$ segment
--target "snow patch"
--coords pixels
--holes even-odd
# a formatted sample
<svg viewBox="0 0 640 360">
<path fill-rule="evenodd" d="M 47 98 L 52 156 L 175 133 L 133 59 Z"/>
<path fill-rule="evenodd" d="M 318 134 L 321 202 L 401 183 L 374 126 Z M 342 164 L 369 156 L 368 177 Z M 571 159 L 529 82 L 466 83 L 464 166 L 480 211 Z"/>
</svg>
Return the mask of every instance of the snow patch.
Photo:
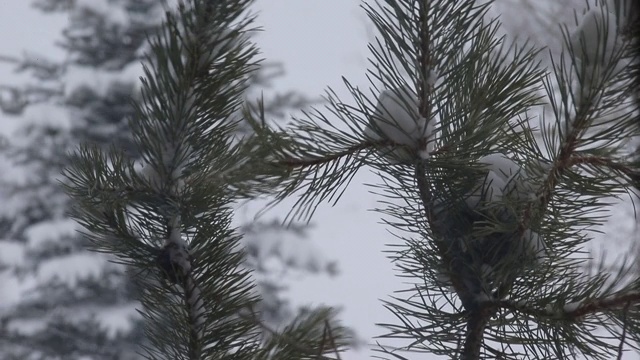
<svg viewBox="0 0 640 360">
<path fill-rule="evenodd" d="M 96 318 L 107 330 L 108 335 L 112 337 L 116 336 L 119 333 L 126 333 L 132 330 L 132 320 L 140 317 L 139 313 L 136 310 L 138 304 L 134 303 L 112 307 L 98 308 L 95 314 Z"/>
<path fill-rule="evenodd" d="M 617 32 L 616 15 L 606 9 L 597 7 L 593 7 L 585 13 L 578 26 L 571 35 L 570 40 L 571 46 L 577 58 L 585 62 L 585 64 L 593 64 L 598 62 L 598 60 L 606 62 L 613 52 L 619 41 Z"/>
<path fill-rule="evenodd" d="M 391 90 L 385 89 L 379 95 L 376 107 L 364 132 L 364 138 L 376 141 L 384 139 L 392 142 L 395 149 L 390 153 L 386 151 L 388 160 L 392 163 L 404 162 L 412 160 L 407 150 L 401 146 L 409 147 L 418 150 L 420 158 L 428 158 L 434 147 L 434 121 L 430 121 L 419 115 L 418 102 L 418 97 L 414 90 L 407 85 L 400 88 Z M 427 144 L 424 149 L 417 149 L 423 144 Z"/>
<path fill-rule="evenodd" d="M 243 237 L 243 241 L 246 247 L 256 249 L 254 256 L 259 256 L 258 263 L 266 270 L 270 273 L 278 274 L 288 270 L 300 270 L 305 269 L 311 271 L 321 271 L 329 266 L 332 263 L 319 257 L 320 250 L 312 243 L 300 237 L 294 233 L 283 232 L 277 228 L 272 230 L 262 231 L 258 234 L 254 233 L 248 233 Z"/>
<path fill-rule="evenodd" d="M 67 131 L 71 129 L 72 121 L 69 117 L 68 109 L 60 106 L 53 105 L 46 103 L 35 103 L 27 107 L 26 107 L 22 117 L 25 125 L 29 125 L 32 124 L 40 127 L 47 126 L 58 129 L 62 131 Z"/>
<path fill-rule="evenodd" d="M 70 237 L 75 236 L 78 225 L 74 220 L 70 219 L 56 219 L 58 220 L 44 221 L 30 227 L 26 230 L 25 234 L 28 240 L 27 243 L 27 247 L 31 249 L 40 249 L 46 243 L 64 241 L 66 237 Z"/>
<path fill-rule="evenodd" d="M 36 333 L 45 329 L 49 321 L 57 317 L 62 318 L 73 323 L 79 323 L 91 319 L 96 320 L 107 332 L 107 336 L 114 337 L 119 333 L 125 333 L 131 331 L 133 326 L 132 320 L 141 317 L 136 310 L 136 303 L 131 303 L 125 305 L 106 307 L 85 306 L 77 307 L 59 307 L 42 317 L 15 320 L 10 322 L 8 328 L 12 330 L 28 336 Z"/>
<path fill-rule="evenodd" d="M 6 241 L 0 241 L 0 268 L 7 265 L 14 266 L 23 263 L 24 257 L 25 247 L 23 243 L 12 241 L 4 240 Z"/>
<path fill-rule="evenodd" d="M 41 318 L 35 319 L 26 319 L 14 320 L 10 322 L 6 328 L 10 331 L 14 331 L 27 336 L 33 335 L 38 332 L 44 330 L 46 326 L 46 322 Z"/>
<path fill-rule="evenodd" d="M 97 277 L 103 272 L 106 267 L 112 265 L 107 260 L 105 255 L 93 253 L 78 253 L 59 257 L 41 264 L 38 269 L 37 276 L 39 283 L 46 283 L 58 280 L 66 283 L 73 287 L 76 283 L 78 279 L 85 278 L 92 276 Z"/>
<path fill-rule="evenodd" d="M 618 33 L 619 21 L 612 8 L 606 7 L 593 7 L 585 13 L 578 26 L 570 36 L 569 45 L 573 53 L 576 62 L 575 69 L 579 76 L 577 95 L 578 104 L 592 97 L 591 101 L 597 104 L 601 98 L 601 94 L 594 94 L 594 89 L 597 89 L 604 76 L 612 69 L 615 77 L 627 64 L 627 60 L 621 60 L 619 54 L 623 44 L 622 40 Z M 568 122 L 568 126 L 573 125 Z"/>
<path fill-rule="evenodd" d="M 20 282 L 10 271 L 4 271 L 0 273 L 0 314 L 4 314 L 8 311 L 11 311 L 13 306 L 15 306 L 20 300 L 20 292 L 15 290 L 20 287 Z"/>
</svg>

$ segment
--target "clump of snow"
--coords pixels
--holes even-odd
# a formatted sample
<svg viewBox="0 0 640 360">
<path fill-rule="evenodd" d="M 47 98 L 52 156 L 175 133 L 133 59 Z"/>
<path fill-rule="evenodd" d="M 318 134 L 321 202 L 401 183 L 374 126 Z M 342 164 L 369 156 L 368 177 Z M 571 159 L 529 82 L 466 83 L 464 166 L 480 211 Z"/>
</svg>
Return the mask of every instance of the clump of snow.
<svg viewBox="0 0 640 360">
<path fill-rule="evenodd" d="M 555 313 L 554 306 L 553 308 L 552 304 L 547 304 L 545 307 L 545 311 L 549 314 L 553 314 Z"/>
<path fill-rule="evenodd" d="M 69 131 L 72 125 L 72 120 L 69 116 L 69 109 L 61 106 L 57 106 L 46 103 L 34 103 L 26 107 L 22 117 L 27 124 L 35 123 L 35 125 L 43 127 L 45 126 L 59 129 L 62 131 Z"/>
<path fill-rule="evenodd" d="M 620 40 L 618 36 L 616 16 L 611 10 L 600 7 L 593 7 L 585 13 L 578 26 L 572 34 L 570 38 L 571 46 L 577 58 L 581 60 L 585 65 L 589 66 L 597 64 L 605 64 L 610 58 L 615 49 L 620 46 Z"/>
<path fill-rule="evenodd" d="M 7 326 L 8 330 L 17 332 L 21 334 L 29 336 L 34 334 L 45 329 L 47 323 L 41 318 L 37 318 L 35 319 L 24 319 L 14 320 L 10 322 Z"/>
<path fill-rule="evenodd" d="M 553 164 L 551 162 L 544 159 L 540 159 L 529 162 L 526 166 L 521 176 L 517 189 L 520 199 L 535 200 L 539 189 L 538 185 L 548 176 Z"/>
<path fill-rule="evenodd" d="M 470 209 L 474 209 L 481 205 L 481 203 L 492 203 L 502 201 L 503 196 L 509 192 L 507 186 L 512 184 L 511 180 L 512 176 L 520 171 L 519 166 L 505 155 L 499 153 L 495 153 L 480 158 L 477 163 L 484 164 L 483 169 L 486 170 L 486 176 L 470 195 L 465 200 Z"/>
<path fill-rule="evenodd" d="M 597 87 L 605 74 L 612 70 L 614 76 L 620 72 L 628 62 L 620 59 L 619 53 L 622 48 L 623 43 L 617 29 L 621 24 L 615 13 L 613 6 L 592 7 L 585 13 L 577 27 L 572 33 L 569 40 L 569 44 L 576 61 L 575 70 L 578 74 L 579 89 L 577 95 L 578 104 L 587 98 L 595 96 L 595 103 L 600 102 L 601 94 L 593 94 L 593 89 Z"/>
<path fill-rule="evenodd" d="M 419 114 L 417 94 L 408 85 L 394 90 L 385 89 L 379 94 L 377 103 L 374 113 L 371 117 L 369 125 L 365 128 L 364 133 L 365 138 L 375 141 L 388 140 L 393 143 L 394 147 L 403 146 L 421 151 L 420 157 L 425 158 L 433 151 L 433 144 L 434 126 L 433 121 L 428 121 Z M 407 149 L 397 148 L 392 151 L 390 146 L 389 151 L 385 151 L 390 162 L 394 163 L 410 161 L 411 159 Z M 426 149 L 420 149 L 421 144 L 426 144 Z"/>
<path fill-rule="evenodd" d="M 532 265 L 541 264 L 547 255 L 546 247 L 542 235 L 528 228 L 522 233 L 516 230 L 508 234 L 486 234 L 472 242 L 464 239 L 475 236 L 472 224 L 469 228 L 452 230 L 452 228 L 461 226 L 459 219 L 467 219 L 473 224 L 478 220 L 475 211 L 494 211 L 502 221 L 512 224 L 518 220 L 506 202 L 517 202 L 528 199 L 533 189 L 533 174 L 526 173 L 521 166 L 503 153 L 493 153 L 477 159 L 478 169 L 485 175 L 480 177 L 472 190 L 468 192 L 464 199 L 466 206 L 451 206 L 440 196 L 435 196 L 433 207 L 436 220 L 431 224 L 435 232 L 441 234 L 459 234 L 447 239 L 452 245 L 455 252 L 454 256 L 480 266 L 477 272 L 460 276 L 473 276 L 473 279 L 461 279 L 470 284 L 468 290 L 481 297 L 487 295 L 479 293 L 480 288 L 494 288 L 505 276 L 493 268 L 505 269 L 501 264 L 510 264 L 511 259 L 528 259 L 526 263 Z M 484 250 L 478 246 L 493 246 L 499 257 L 494 253 L 475 258 L 468 254 L 483 254 Z M 485 284 L 479 287 L 478 283 Z"/>
<path fill-rule="evenodd" d="M 128 303 L 130 304 L 115 306 L 78 306 L 68 307 L 60 306 L 42 316 L 26 319 L 22 318 L 9 322 L 8 327 L 10 330 L 15 331 L 27 336 L 31 335 L 44 330 L 50 320 L 57 318 L 61 318 L 71 322 L 77 323 L 91 319 L 96 320 L 107 332 L 107 336 L 114 337 L 119 333 L 125 333 L 131 331 L 133 324 L 132 320 L 141 317 L 136 309 L 137 303 Z"/>
</svg>

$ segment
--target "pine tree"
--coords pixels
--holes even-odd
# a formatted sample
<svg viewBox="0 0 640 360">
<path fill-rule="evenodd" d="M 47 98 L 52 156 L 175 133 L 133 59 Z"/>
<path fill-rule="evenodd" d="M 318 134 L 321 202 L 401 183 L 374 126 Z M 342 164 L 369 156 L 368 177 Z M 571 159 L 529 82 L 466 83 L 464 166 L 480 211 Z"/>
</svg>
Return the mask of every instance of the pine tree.
<svg viewBox="0 0 640 360">
<path fill-rule="evenodd" d="M 1 98 L 0 106 L 6 114 L 19 115 L 31 107 L 48 108 L 52 118 L 31 120 L 11 138 L 4 150 L 20 175 L 2 179 L 3 210 L 0 219 L 3 232 L 0 248 L 4 254 L 13 253 L 24 260 L 2 265 L 2 275 L 12 280 L 2 288 L 13 293 L 17 306 L 3 307 L 0 358 L 78 359 L 88 355 L 93 359 L 137 359 L 136 348 L 146 342 L 141 320 L 135 309 L 137 290 L 124 266 L 109 263 L 110 257 L 87 252 L 88 238 L 76 232 L 78 226 L 67 215 L 70 203 L 59 184 L 61 170 L 69 164 L 68 154 L 79 143 L 91 143 L 105 150 L 112 146 L 122 149 L 133 159 L 139 159 L 140 154 L 132 139 L 127 120 L 135 114 L 131 101 L 140 99 L 140 87 L 137 80 L 139 64 L 148 48 L 147 36 L 155 33 L 162 20 L 162 5 L 157 1 L 74 2 L 57 0 L 41 0 L 35 5 L 44 12 L 62 11 L 69 15 L 70 24 L 64 31 L 63 47 L 69 52 L 64 63 L 46 60 L 40 53 L 19 58 L 3 57 L 13 63 L 18 71 L 30 72 L 37 84 L 5 90 L 12 96 Z M 243 266 L 253 270 L 258 280 L 258 290 L 264 300 L 257 305 L 264 322 L 275 328 L 293 319 L 297 313 L 306 313 L 309 309 L 294 309 L 282 295 L 283 286 L 277 276 L 265 270 L 262 262 L 269 256 L 281 256 L 289 242 L 305 235 L 306 227 L 296 226 L 286 231 L 275 218 L 240 225 L 248 255 Z M 293 92 L 267 96 L 264 112 L 277 119 L 290 109 L 309 104 L 309 100 Z M 242 95 L 247 99 L 256 97 L 259 89 L 269 87 L 273 79 L 282 73 L 282 65 L 265 63 L 249 77 L 250 88 Z M 335 265 L 317 254 L 307 263 L 282 257 L 283 267 L 310 273 L 335 273 Z M 233 129 L 236 136 L 246 135 L 251 129 L 242 121 Z"/>
<path fill-rule="evenodd" d="M 628 2 L 618 0 L 600 3 L 577 16 L 578 27 L 563 27 L 565 49 L 547 70 L 536 59 L 539 48 L 497 37 L 500 21 L 486 18 L 491 2 L 436 0 L 388 0 L 381 6 L 363 5 L 379 34 L 371 46 L 370 92 L 344 81 L 353 98 L 343 102 L 329 89 L 327 110 L 310 112 L 286 128 L 263 126 L 259 118 L 252 121 L 265 148 L 276 145 L 273 162 L 289 170 L 289 178 L 281 187 L 277 198 L 299 197 L 289 219 L 309 219 L 321 202 L 338 200 L 355 173 L 367 165 L 380 176 L 380 183 L 373 186 L 381 198 L 383 219 L 405 243 L 392 250 L 394 263 L 409 285 L 384 304 L 396 317 L 399 323 L 382 325 L 389 331 L 383 337 L 407 344 L 402 346 L 381 345 L 380 352 L 392 358 L 405 359 L 405 352 L 430 353 L 457 359 L 562 359 L 582 357 L 598 359 L 621 358 L 626 346 L 637 349 L 640 338 L 638 307 L 640 303 L 639 278 L 630 275 L 634 260 L 621 261 L 616 273 L 583 271 L 592 261 L 585 250 L 594 230 L 605 222 L 609 199 L 631 193 L 640 170 L 627 141 L 638 135 L 634 77 L 630 71 L 630 47 Z M 547 115 L 539 109 L 547 103 L 552 111 Z M 535 131 L 541 131 L 541 142 L 536 141 Z"/>
<path fill-rule="evenodd" d="M 230 227 L 233 201 L 263 190 L 261 175 L 244 169 L 255 149 L 251 142 L 237 141 L 234 135 L 238 120 L 237 114 L 251 73 L 257 69 L 256 50 L 246 39 L 253 18 L 245 13 L 251 1 L 225 1 L 195 0 L 188 3 L 179 3 L 177 12 L 168 12 L 164 23 L 157 35 L 151 37 L 151 47 L 146 57 L 140 98 L 135 105 L 135 114 L 129 121 L 134 145 L 140 155 L 140 160 L 132 159 L 127 152 L 115 147 L 105 150 L 89 144 L 76 150 L 65 173 L 65 187 L 74 202 L 73 215 L 96 250 L 110 254 L 129 268 L 134 279 L 148 342 L 142 346 L 148 358 L 187 359 L 219 358 L 248 359 L 280 359 L 317 358 L 340 351 L 344 345 L 343 329 L 332 324 L 331 309 L 312 310 L 299 316 L 281 331 L 272 330 L 262 319 L 258 297 L 248 270 L 242 266 L 245 253 L 240 245 L 240 235 Z M 274 180 L 281 170 L 271 173 Z"/>
</svg>

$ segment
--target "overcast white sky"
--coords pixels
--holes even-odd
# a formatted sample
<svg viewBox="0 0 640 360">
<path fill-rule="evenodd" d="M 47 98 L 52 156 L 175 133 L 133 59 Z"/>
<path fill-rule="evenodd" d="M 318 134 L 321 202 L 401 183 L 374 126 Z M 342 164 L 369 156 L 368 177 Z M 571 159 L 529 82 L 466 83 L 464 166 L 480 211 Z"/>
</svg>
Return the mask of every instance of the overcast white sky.
<svg viewBox="0 0 640 360">
<path fill-rule="evenodd" d="M 360 337 L 372 342 L 372 337 L 383 333 L 374 323 L 393 322 L 394 318 L 382 306 L 380 299 L 388 299 L 394 290 L 402 289 L 401 281 L 394 276 L 393 267 L 384 255 L 385 244 L 396 241 L 379 222 L 380 215 L 369 210 L 375 207 L 377 198 L 362 184 L 376 182 L 377 177 L 365 170 L 355 178 L 349 190 L 337 206 L 321 205 L 313 221 L 316 225 L 310 239 L 326 257 L 338 261 L 341 274 L 336 278 L 315 277 L 292 281 L 290 295 L 296 304 L 322 303 L 343 306 L 342 318 L 347 325 L 355 327 Z M 277 89 L 297 89 L 310 96 L 318 96 L 329 86 L 345 99 L 349 99 L 340 78 L 345 75 L 352 84 L 365 88 L 369 86 L 365 77 L 367 50 L 367 22 L 358 0 L 257 0 L 257 6 L 260 11 L 259 23 L 264 26 L 265 32 L 257 39 L 266 59 L 284 62 L 287 74 L 276 83 Z M 63 53 L 52 44 L 67 20 L 63 16 L 43 15 L 29 7 L 29 0 L 2 0 L 0 16 L 0 55 L 16 55 L 25 50 L 61 57 Z M 11 67 L 0 62 L 0 83 L 13 83 L 26 79 L 10 72 Z M 370 351 L 360 351 L 348 354 L 344 359 L 357 360 L 370 358 Z M 16 125 L 15 119 L 1 118 L 3 133 Z M 286 211 L 285 203 L 275 211 Z M 629 211 L 627 206 L 619 211 Z M 419 356 L 426 360 L 430 356 Z"/>
</svg>

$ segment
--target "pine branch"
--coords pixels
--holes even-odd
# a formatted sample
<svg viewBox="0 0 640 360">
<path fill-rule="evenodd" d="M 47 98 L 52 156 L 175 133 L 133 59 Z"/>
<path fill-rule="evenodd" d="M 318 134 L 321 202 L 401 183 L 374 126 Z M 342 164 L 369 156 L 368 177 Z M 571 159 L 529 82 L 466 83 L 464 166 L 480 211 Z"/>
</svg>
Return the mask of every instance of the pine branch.
<svg viewBox="0 0 640 360">
<path fill-rule="evenodd" d="M 292 131 L 266 132 L 265 139 L 284 139 L 270 165 L 292 170 L 279 199 L 302 189 L 306 190 L 292 210 L 310 216 L 320 202 L 332 198 L 346 187 L 351 177 L 362 165 L 370 165 L 380 172 L 383 183 L 377 187 L 387 199 L 383 213 L 394 219 L 385 221 L 389 226 L 406 233 L 406 249 L 395 251 L 392 257 L 403 276 L 414 279 L 408 299 L 393 298 L 403 304 L 385 303 L 403 324 L 384 326 L 392 330 L 388 336 L 411 339 L 405 350 L 420 350 L 449 355 L 456 341 L 464 359 L 475 360 L 488 353 L 505 357 L 520 355 L 510 347 L 520 345 L 542 358 L 577 353 L 591 354 L 609 348 L 584 329 L 575 330 L 568 318 L 575 316 L 572 305 L 557 311 L 533 309 L 525 321 L 513 315 L 523 307 L 514 299 L 528 299 L 547 304 L 555 299 L 592 298 L 605 292 L 606 275 L 599 274 L 584 282 L 577 282 L 582 257 L 575 256 L 588 238 L 579 231 L 600 221 L 589 212 L 602 208 L 595 200 L 620 190 L 610 185 L 611 173 L 632 179 L 638 176 L 636 166 L 614 158 L 619 148 L 609 144 L 627 133 L 622 126 L 629 123 L 629 114 L 614 118 L 621 121 L 591 137 L 584 136 L 600 115 L 607 114 L 605 107 L 623 104 L 619 90 L 603 90 L 613 81 L 611 76 L 602 80 L 585 101 L 577 101 L 569 89 L 572 79 L 557 68 L 556 75 L 561 86 L 562 105 L 553 104 L 560 135 L 544 133 L 554 163 L 547 167 L 541 150 L 533 138 L 527 113 L 540 102 L 540 80 L 545 75 L 535 58 L 537 51 L 527 46 L 505 45 L 498 35 L 498 21 L 483 21 L 488 7 L 472 1 L 405 1 L 386 1 L 389 7 L 378 10 L 364 6 L 382 36 L 371 47 L 373 69 L 368 72 L 379 104 L 392 95 L 405 93 L 418 97 L 416 106 L 413 101 L 397 101 L 396 105 L 412 111 L 408 121 L 436 121 L 437 151 L 428 154 L 412 151 L 407 162 L 395 163 L 380 155 L 370 161 L 358 155 L 376 144 L 363 140 L 363 127 L 376 126 L 377 104 L 345 81 L 357 105 L 347 105 L 330 95 L 328 109 L 350 129 L 345 132 L 318 111 L 297 122 Z M 475 193 L 479 160 L 495 154 L 507 154 L 515 169 L 504 180 L 506 186 L 512 182 L 527 189 L 516 197 L 501 187 L 490 202 Z M 542 259 L 515 249 L 535 241 L 547 252 Z M 453 208 L 441 226 L 436 207 Z M 490 210 L 473 204 L 473 195 L 489 203 Z M 489 341 L 502 343 L 502 352 L 483 344 Z M 572 171 L 579 167 L 588 171 L 588 176 Z M 488 254 L 473 254 L 481 245 Z M 531 323 L 539 323 L 543 329 L 536 332 Z M 500 316 L 495 323 L 491 319 L 502 309 Z M 559 128 L 563 118 L 570 125 Z M 454 296 L 449 296 L 449 285 L 453 286 Z M 456 227 L 469 224 L 463 232 Z M 395 130 L 405 130 L 396 122 Z M 449 278 L 439 282 L 439 274 Z M 459 311 L 458 298 L 465 311 Z M 487 268 L 490 275 L 479 274 Z M 528 179 L 513 180 L 522 175 Z"/>
<path fill-rule="evenodd" d="M 538 216 L 541 216 L 551 199 L 555 189 L 564 173 L 570 169 L 571 165 L 571 160 L 580 139 L 580 134 L 584 133 L 589 124 L 587 121 L 587 112 L 588 108 L 582 107 L 581 115 L 576 118 L 570 131 L 563 140 L 558 154 L 539 191 L 538 198 Z M 528 208 L 523 217 L 521 228 L 523 232 L 530 224 L 533 220 L 531 216 L 531 208 Z"/>
<path fill-rule="evenodd" d="M 551 307 L 540 309 L 533 308 L 508 300 L 501 300 L 492 305 L 499 308 L 518 312 L 529 315 L 532 319 L 540 321 L 544 319 L 558 319 L 571 322 L 576 322 L 587 316 L 627 309 L 634 307 L 640 306 L 640 293 L 628 293 L 619 295 L 607 296 L 566 304 L 559 309 Z"/>
<path fill-rule="evenodd" d="M 368 141 L 363 142 L 352 146 L 342 151 L 325 156 L 311 159 L 297 158 L 284 159 L 276 162 L 276 166 L 285 166 L 291 168 L 299 168 L 311 167 L 321 165 L 335 161 L 345 157 L 351 157 L 356 155 L 362 151 L 371 149 L 378 146 L 384 146 L 388 145 L 395 146 L 399 146 L 387 141 L 380 141 L 378 142 Z"/>
<path fill-rule="evenodd" d="M 611 158 L 583 155 L 575 154 L 577 155 L 572 156 L 568 165 L 569 167 L 586 164 L 611 170 L 627 177 L 630 183 L 636 185 L 640 184 L 640 170 L 636 169 L 629 165 L 620 163 Z"/>
<path fill-rule="evenodd" d="M 308 346 L 308 342 L 316 340 L 312 335 L 306 338 L 306 334 L 297 334 L 295 330 L 301 330 L 304 332 L 310 332 L 317 324 L 313 314 L 306 319 L 300 319 L 295 322 L 282 331 L 276 330 L 264 322 L 252 308 L 248 308 L 247 311 L 240 312 L 239 316 L 259 326 L 268 337 L 264 350 L 266 352 L 273 349 L 283 352 L 279 354 L 269 354 L 267 358 L 272 359 L 274 355 L 287 359 L 286 354 L 287 348 L 297 356 L 289 358 L 298 358 L 320 360 L 340 360 L 339 352 L 343 350 L 343 346 L 337 342 L 341 339 L 332 333 L 329 320 L 325 319 L 321 336 L 313 346 Z M 336 356 L 335 358 L 325 355 L 330 352 L 334 352 Z M 321 316 L 317 319 L 325 317 Z"/>
<path fill-rule="evenodd" d="M 634 307 L 640 305 L 640 293 L 633 293 L 631 294 L 625 294 L 617 296 L 607 297 L 592 300 L 583 302 L 574 310 L 570 311 L 565 311 L 564 316 L 574 320 L 592 314 L 627 308 L 633 305 Z"/>
<path fill-rule="evenodd" d="M 432 286 L 431 276 L 444 266 L 448 280 L 466 310 L 461 314 L 451 314 L 448 320 L 453 322 L 455 316 L 462 315 L 467 323 L 466 345 L 461 346 L 469 358 L 477 358 L 483 342 L 483 334 L 488 321 L 496 309 L 483 310 L 484 302 L 471 293 L 456 270 L 449 267 L 469 266 L 458 261 L 454 263 L 448 243 L 452 239 L 440 239 L 424 226 L 413 222 L 435 223 L 433 191 L 458 191 L 453 184 L 461 178 L 470 177 L 469 163 L 504 139 L 492 138 L 493 134 L 505 134 L 497 117 L 490 115 L 480 120 L 478 114 L 489 114 L 493 110 L 507 122 L 529 103 L 535 100 L 522 92 L 510 99 L 510 92 L 503 87 L 499 90 L 491 81 L 508 82 L 514 93 L 521 91 L 515 84 L 524 84 L 523 88 L 535 87 L 536 78 L 529 62 L 530 52 L 514 49 L 518 59 L 507 66 L 499 56 L 493 57 L 493 51 L 498 52 L 499 44 L 491 39 L 495 30 L 493 22 L 487 25 L 481 20 L 487 8 L 466 2 L 459 7 L 453 2 L 426 1 L 422 2 L 388 2 L 395 12 L 400 29 L 393 28 L 393 23 L 377 19 L 383 32 L 389 48 L 397 47 L 409 54 L 405 58 L 400 51 L 394 53 L 402 64 L 416 64 L 416 69 L 406 70 L 416 85 L 419 98 L 419 115 L 429 121 L 439 119 L 442 133 L 437 145 L 440 149 L 433 152 L 428 160 L 415 157 L 413 181 L 409 182 L 405 173 L 387 168 L 383 170 L 397 179 L 397 188 L 389 191 L 393 197 L 407 200 L 407 206 L 387 213 L 399 219 L 398 223 L 388 223 L 398 229 L 415 233 L 434 240 L 410 246 L 408 253 L 398 257 L 404 263 L 415 262 L 415 266 L 400 266 L 402 271 L 425 279 L 427 289 Z M 406 322 L 410 316 L 431 320 L 427 317 L 397 306 L 394 312 Z M 378 78 L 386 84 L 395 81 L 393 70 L 384 65 L 380 66 L 393 75 L 381 74 Z M 405 301 L 421 310 L 426 309 L 429 315 L 438 317 L 443 311 Z M 408 188 L 417 183 L 419 206 L 414 206 Z M 429 251 L 416 251 L 416 247 L 434 246 L 437 256 L 423 254 Z M 446 36 L 450 26 L 466 36 L 453 37 Z M 415 334 L 411 324 L 405 323 L 405 334 Z M 469 72 L 468 82 L 461 81 L 456 75 Z M 396 31 L 408 34 L 409 40 L 399 40 Z M 492 91 L 501 94 L 494 99 L 487 98 L 485 94 Z M 476 80 L 477 75 L 486 73 L 486 82 Z M 459 53 L 461 48 L 468 47 L 471 42 L 471 51 Z M 385 54 L 376 55 L 376 60 L 386 61 Z M 443 345 L 433 344 L 424 349 L 434 349 Z M 514 104 L 512 108 L 501 108 L 502 104 Z M 439 342 L 452 341 L 442 336 Z M 440 318 L 437 327 L 447 320 Z M 393 330 L 392 334 L 401 334 L 401 330 Z M 476 96 L 487 100 L 476 102 Z M 436 80 L 443 83 L 436 89 Z M 514 80 L 515 72 L 522 78 Z M 419 207 L 421 216 L 414 212 Z M 404 46 L 414 46 L 413 51 Z"/>
<path fill-rule="evenodd" d="M 241 41 L 234 42 L 252 18 L 243 16 L 249 1 L 222 2 L 206 0 L 193 0 L 190 4 L 180 3 L 177 13 L 169 12 L 160 32 L 151 38 L 151 52 L 147 56 L 141 103 L 136 104 L 136 118 L 130 122 L 136 142 L 145 161 L 142 171 L 138 172 L 130 159 L 115 151 L 106 155 L 96 150 L 79 150 L 72 168 L 65 173 L 71 184 L 67 190 L 79 203 L 75 216 L 92 232 L 91 236 L 97 243 L 136 268 L 148 269 L 154 256 L 164 281 L 156 275 L 138 281 L 150 343 L 155 347 L 146 349 L 151 357 L 202 359 L 207 358 L 247 358 L 257 351 L 256 327 L 239 319 L 234 311 L 255 302 L 247 272 L 241 269 L 242 254 L 237 247 L 238 238 L 230 229 L 229 199 L 224 184 L 203 185 L 189 180 L 213 166 L 223 170 L 233 165 L 235 155 L 229 149 L 228 143 L 234 122 L 230 117 L 240 103 L 248 73 L 255 67 L 252 60 L 255 50 Z M 233 24 L 233 31 L 223 32 Z"/>
<path fill-rule="evenodd" d="M 587 132 L 591 131 L 598 116 L 611 115 L 616 108 L 630 107 L 624 100 L 626 91 L 624 78 L 618 85 L 614 82 L 621 79 L 613 71 L 624 54 L 624 46 L 608 56 L 607 60 L 587 68 L 585 64 L 581 64 L 583 49 L 578 49 L 567 30 L 563 28 L 563 33 L 568 50 L 571 65 L 567 68 L 563 63 L 564 54 L 558 63 L 552 59 L 552 65 L 561 97 L 559 104 L 553 97 L 554 86 L 548 81 L 545 86 L 554 112 L 559 138 L 557 150 L 551 146 L 556 142 L 545 139 L 550 153 L 556 153 L 550 166 L 538 191 L 536 202 L 531 202 L 523 212 L 519 228 L 520 233 L 542 221 L 552 197 L 558 193 L 557 186 L 583 185 L 575 178 L 571 178 L 571 169 L 576 165 L 590 165 L 597 168 L 606 168 L 625 177 L 631 185 L 638 183 L 638 170 L 628 165 L 623 165 L 613 157 L 587 155 L 579 149 L 599 141 L 607 145 L 597 144 L 592 151 L 614 154 L 617 148 L 607 146 L 620 140 L 621 136 L 631 136 L 626 129 L 631 125 L 633 110 L 621 110 L 622 115 L 616 115 L 606 122 L 612 125 L 603 130 L 597 131 L 595 135 L 587 136 Z M 603 48 L 611 48 L 613 44 L 599 44 L 597 52 L 601 52 Z M 572 89 L 574 80 L 572 74 L 577 73 L 578 89 Z M 599 32 L 607 32 L 601 28 Z M 615 190 L 607 189 L 609 193 Z M 598 17 L 597 21 L 604 21 Z M 597 54 L 604 58 L 604 54 Z"/>
<path fill-rule="evenodd" d="M 331 331 L 331 326 L 328 320 L 325 320 L 324 326 L 325 326 L 328 342 L 329 340 L 332 349 L 334 349 L 336 356 L 336 360 L 342 360 L 338 351 L 339 347 L 336 344 L 336 338 L 333 334 L 332 329 Z M 325 338 L 323 334 L 323 336 L 323 341 Z"/>
<path fill-rule="evenodd" d="M 370 150 L 381 147 L 391 147 L 391 150 L 402 148 L 409 150 L 412 150 L 405 145 L 396 143 L 389 140 L 382 140 L 378 141 L 364 141 L 358 144 L 352 146 L 342 151 L 325 156 L 307 159 L 303 158 L 291 158 L 278 161 L 274 163 L 274 166 L 284 166 L 290 168 L 302 168 L 311 167 L 328 163 L 338 160 L 345 157 L 351 157 L 356 156 L 360 151 Z M 431 153 L 433 156 L 445 153 L 448 149 L 447 145 L 435 150 Z"/>
</svg>

